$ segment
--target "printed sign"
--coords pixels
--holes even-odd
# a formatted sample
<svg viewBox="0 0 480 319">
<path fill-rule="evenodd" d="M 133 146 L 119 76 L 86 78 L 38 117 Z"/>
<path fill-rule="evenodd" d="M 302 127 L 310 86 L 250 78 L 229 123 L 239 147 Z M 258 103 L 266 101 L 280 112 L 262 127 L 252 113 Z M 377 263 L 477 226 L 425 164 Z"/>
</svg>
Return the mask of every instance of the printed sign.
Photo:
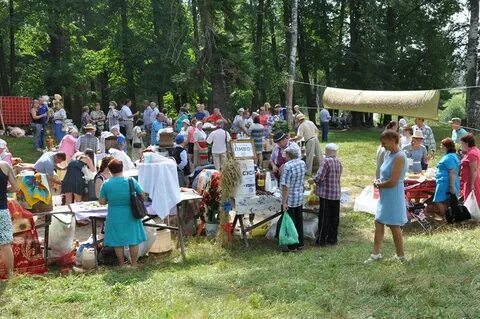
<svg viewBox="0 0 480 319">
<path fill-rule="evenodd" d="M 254 142 L 251 140 L 233 140 L 229 143 L 231 143 L 231 148 L 233 156 L 236 159 L 255 159 L 255 149 Z"/>
<path fill-rule="evenodd" d="M 236 193 L 236 197 L 250 197 L 255 196 L 256 192 L 255 183 L 255 168 L 253 160 L 238 160 L 241 174 L 241 182 L 237 189 Z"/>
</svg>

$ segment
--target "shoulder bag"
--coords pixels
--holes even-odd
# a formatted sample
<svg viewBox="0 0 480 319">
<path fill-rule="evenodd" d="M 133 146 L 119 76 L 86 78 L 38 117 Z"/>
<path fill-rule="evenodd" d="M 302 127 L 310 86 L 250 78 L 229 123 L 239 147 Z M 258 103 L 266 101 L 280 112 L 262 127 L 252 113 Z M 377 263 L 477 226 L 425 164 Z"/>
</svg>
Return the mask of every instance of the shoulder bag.
<svg viewBox="0 0 480 319">
<path fill-rule="evenodd" d="M 133 216 L 137 219 L 143 219 L 146 215 L 147 217 L 147 211 L 143 201 L 142 196 L 136 193 L 135 190 L 134 184 L 132 179 L 130 176 L 129 181 L 130 198 L 131 204 L 131 208 Z"/>
</svg>

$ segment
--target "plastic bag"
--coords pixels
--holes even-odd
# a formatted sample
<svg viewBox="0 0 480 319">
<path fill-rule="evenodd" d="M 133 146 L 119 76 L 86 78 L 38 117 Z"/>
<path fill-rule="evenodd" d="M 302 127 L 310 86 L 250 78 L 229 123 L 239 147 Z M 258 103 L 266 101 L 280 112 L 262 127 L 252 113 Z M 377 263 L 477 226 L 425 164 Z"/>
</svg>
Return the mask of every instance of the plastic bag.
<svg viewBox="0 0 480 319">
<path fill-rule="evenodd" d="M 315 194 L 315 184 L 311 184 L 313 185 L 310 185 L 310 192 L 308 196 L 307 197 L 307 205 L 310 206 L 319 205 L 320 201 L 319 197 Z"/>
<path fill-rule="evenodd" d="M 52 214 L 52 219 L 49 230 L 50 235 L 49 240 L 49 247 L 51 250 L 48 257 L 54 258 L 58 258 L 64 256 L 72 251 L 72 246 L 75 235 L 75 229 L 76 225 L 75 218 L 72 214 Z"/>
<path fill-rule="evenodd" d="M 94 179 L 95 177 L 95 173 L 91 171 L 90 170 L 87 166 L 88 165 L 84 165 L 82 168 L 83 177 L 85 181 L 89 181 Z"/>
<path fill-rule="evenodd" d="M 474 193 L 474 191 L 471 191 L 469 196 L 467 198 L 464 203 L 464 206 L 467 208 L 471 215 L 471 218 L 475 220 L 480 220 L 480 208 L 478 204 L 478 202 Z"/>
<path fill-rule="evenodd" d="M 279 233 L 279 242 L 280 246 L 285 246 L 297 244 L 299 243 L 297 230 L 293 221 L 289 215 L 286 211 L 283 214 L 282 220 Z"/>
</svg>

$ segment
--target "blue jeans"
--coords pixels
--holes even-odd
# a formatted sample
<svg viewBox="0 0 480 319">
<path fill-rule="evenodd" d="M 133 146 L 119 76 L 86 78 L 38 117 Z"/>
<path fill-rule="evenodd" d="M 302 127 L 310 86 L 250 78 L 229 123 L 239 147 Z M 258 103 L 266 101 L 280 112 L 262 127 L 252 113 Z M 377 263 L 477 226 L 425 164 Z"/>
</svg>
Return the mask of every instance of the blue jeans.
<svg viewBox="0 0 480 319">
<path fill-rule="evenodd" d="M 322 138 L 322 142 L 328 142 L 329 123 L 330 122 L 321 122 Z"/>
<path fill-rule="evenodd" d="M 65 135 L 65 132 L 61 129 L 63 129 L 63 123 L 54 123 L 54 131 L 55 139 L 56 139 L 58 143 L 62 140 Z"/>
<path fill-rule="evenodd" d="M 44 125 L 42 124 L 35 123 L 34 125 L 35 129 L 34 138 L 34 148 L 37 149 L 41 148 L 42 150 L 44 147 L 44 141 L 43 143 L 44 137 Z"/>
</svg>

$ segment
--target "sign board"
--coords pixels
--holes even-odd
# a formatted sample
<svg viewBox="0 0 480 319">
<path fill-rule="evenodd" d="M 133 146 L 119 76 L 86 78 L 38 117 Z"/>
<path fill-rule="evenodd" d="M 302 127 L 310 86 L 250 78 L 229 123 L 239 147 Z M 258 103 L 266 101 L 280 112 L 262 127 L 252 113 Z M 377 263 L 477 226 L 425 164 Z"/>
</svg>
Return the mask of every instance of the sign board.
<svg viewBox="0 0 480 319">
<path fill-rule="evenodd" d="M 233 158 L 238 159 L 255 159 L 256 157 L 255 146 L 253 140 L 231 140 L 230 142 Z"/>
<path fill-rule="evenodd" d="M 253 160 L 240 160 L 238 161 L 240 168 L 241 178 L 241 182 L 236 191 L 235 197 L 251 197 L 256 195 L 255 178 L 256 171 L 255 170 L 255 165 Z"/>
</svg>

